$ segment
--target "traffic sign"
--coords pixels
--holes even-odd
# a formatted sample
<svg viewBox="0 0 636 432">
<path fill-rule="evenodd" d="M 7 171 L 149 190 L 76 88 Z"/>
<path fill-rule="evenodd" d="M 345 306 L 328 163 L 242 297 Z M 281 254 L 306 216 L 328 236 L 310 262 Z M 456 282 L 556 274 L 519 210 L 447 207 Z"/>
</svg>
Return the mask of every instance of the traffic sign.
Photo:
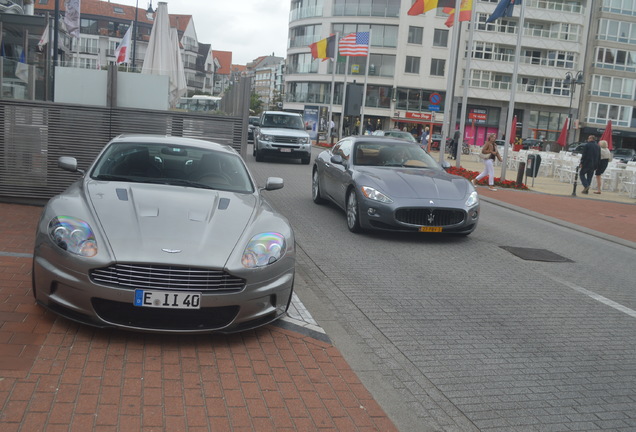
<svg viewBox="0 0 636 432">
<path fill-rule="evenodd" d="M 440 111 L 440 106 L 438 105 L 429 105 L 428 108 L 431 111 Z"/>
<path fill-rule="evenodd" d="M 439 105 L 441 102 L 442 98 L 440 94 L 438 93 L 432 93 L 430 96 L 429 101 L 430 101 L 432 105 Z"/>
</svg>

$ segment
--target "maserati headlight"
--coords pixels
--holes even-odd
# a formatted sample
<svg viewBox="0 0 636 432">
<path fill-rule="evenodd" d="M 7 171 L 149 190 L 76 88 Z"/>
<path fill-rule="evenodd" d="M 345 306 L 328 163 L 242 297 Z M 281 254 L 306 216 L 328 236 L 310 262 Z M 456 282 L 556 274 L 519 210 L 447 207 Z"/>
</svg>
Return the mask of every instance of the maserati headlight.
<svg viewBox="0 0 636 432">
<path fill-rule="evenodd" d="M 96 255 L 98 251 L 97 243 L 92 230 L 88 223 L 80 219 L 69 216 L 58 216 L 49 221 L 48 232 L 50 237 L 57 246 L 66 251 L 74 254 L 86 257 L 92 257 Z"/>
<path fill-rule="evenodd" d="M 285 252 L 286 244 L 284 236 L 278 233 L 271 232 L 258 234 L 252 237 L 245 249 L 241 260 L 243 267 L 250 268 L 262 267 L 273 263 L 279 260 Z"/>
<path fill-rule="evenodd" d="M 466 206 L 469 207 L 471 207 L 477 204 L 478 204 L 478 195 L 477 191 L 473 191 L 469 196 L 466 202 Z"/>
<path fill-rule="evenodd" d="M 384 203 L 391 203 L 393 202 L 389 197 L 373 188 L 366 186 L 362 186 L 361 189 L 365 197 L 377 201 Z"/>
</svg>

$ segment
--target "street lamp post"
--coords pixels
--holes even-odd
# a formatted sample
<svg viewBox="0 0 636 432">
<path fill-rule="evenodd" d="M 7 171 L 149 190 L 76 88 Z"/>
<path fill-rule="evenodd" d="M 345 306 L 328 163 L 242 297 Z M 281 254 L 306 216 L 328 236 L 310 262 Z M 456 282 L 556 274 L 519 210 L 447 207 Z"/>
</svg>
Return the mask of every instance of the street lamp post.
<svg viewBox="0 0 636 432">
<path fill-rule="evenodd" d="M 133 71 L 135 70 L 136 56 L 137 35 L 138 33 L 138 0 L 136 1 L 135 12 L 134 27 L 133 32 L 132 63 L 132 67 Z"/>
<path fill-rule="evenodd" d="M 572 106 L 574 94 L 576 90 L 576 85 L 584 85 L 585 83 L 583 79 L 583 71 L 578 71 L 575 76 L 571 72 L 567 72 L 563 84 L 569 87 L 570 99 L 569 103 L 568 120 L 568 144 L 572 141 L 570 138 L 570 132 L 572 129 Z M 578 109 L 577 112 L 578 115 Z"/>
</svg>

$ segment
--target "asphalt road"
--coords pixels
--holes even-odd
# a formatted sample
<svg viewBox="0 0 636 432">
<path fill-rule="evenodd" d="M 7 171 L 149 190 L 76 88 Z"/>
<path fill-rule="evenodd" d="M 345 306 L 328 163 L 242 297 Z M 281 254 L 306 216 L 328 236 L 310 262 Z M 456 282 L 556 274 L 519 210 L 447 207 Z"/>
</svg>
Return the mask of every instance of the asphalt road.
<svg viewBox="0 0 636 432">
<path fill-rule="evenodd" d="M 299 256 L 297 294 L 401 431 L 467 431 L 636 430 L 636 291 L 634 287 L 634 250 L 620 245 L 483 201 L 480 224 L 474 233 L 465 238 L 432 235 L 368 234 L 354 235 L 347 230 L 344 213 L 333 205 L 315 205 L 311 200 L 310 166 L 284 161 L 255 162 L 249 150 L 248 163 L 262 186 L 267 176 L 280 176 L 286 181 L 284 189 L 265 193 L 272 204 L 289 218 L 295 229 Z M 501 246 L 545 249 L 566 258 L 567 262 L 546 262 L 523 260 Z"/>
</svg>

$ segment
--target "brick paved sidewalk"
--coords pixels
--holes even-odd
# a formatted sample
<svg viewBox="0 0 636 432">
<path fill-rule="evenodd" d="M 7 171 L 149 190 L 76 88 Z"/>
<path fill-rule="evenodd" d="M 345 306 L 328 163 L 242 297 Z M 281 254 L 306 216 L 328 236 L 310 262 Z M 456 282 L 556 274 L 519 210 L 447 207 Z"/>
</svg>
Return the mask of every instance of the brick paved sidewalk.
<svg viewBox="0 0 636 432">
<path fill-rule="evenodd" d="M 396 431 L 395 427 L 332 344 L 274 325 L 235 335 L 162 336 L 91 328 L 57 317 L 33 303 L 30 274 L 33 237 L 41 208 L 0 203 L 0 366 L 0 425 L 3 431 L 152 431 Z"/>
</svg>

